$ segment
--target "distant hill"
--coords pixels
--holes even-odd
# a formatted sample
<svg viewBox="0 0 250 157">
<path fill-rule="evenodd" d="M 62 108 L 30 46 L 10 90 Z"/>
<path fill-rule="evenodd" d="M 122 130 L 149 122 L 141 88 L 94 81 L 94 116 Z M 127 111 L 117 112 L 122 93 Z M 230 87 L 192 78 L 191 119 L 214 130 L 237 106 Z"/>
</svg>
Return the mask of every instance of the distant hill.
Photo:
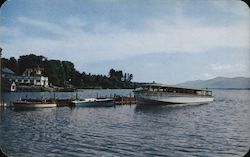
<svg viewBox="0 0 250 157">
<path fill-rule="evenodd" d="M 213 88 L 230 89 L 250 89 L 250 78 L 242 77 L 226 78 L 228 77 L 217 77 L 212 79 L 206 80 L 201 80 L 189 81 L 182 83 L 176 85 L 180 86 L 194 88 Z"/>
</svg>

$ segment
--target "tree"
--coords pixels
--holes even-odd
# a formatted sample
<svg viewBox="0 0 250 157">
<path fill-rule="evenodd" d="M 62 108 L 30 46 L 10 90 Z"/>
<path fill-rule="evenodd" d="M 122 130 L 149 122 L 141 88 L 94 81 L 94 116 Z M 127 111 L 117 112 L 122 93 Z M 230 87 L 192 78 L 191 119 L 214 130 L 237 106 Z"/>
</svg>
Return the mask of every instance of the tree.
<svg viewBox="0 0 250 157">
<path fill-rule="evenodd" d="M 63 69 L 64 69 L 65 77 L 66 81 L 69 81 L 69 79 L 73 80 L 72 79 L 74 75 L 76 70 L 75 71 L 74 64 L 72 62 L 66 61 L 62 61 Z"/>
<path fill-rule="evenodd" d="M 13 57 L 12 56 L 9 60 L 8 64 L 8 68 L 12 70 L 13 72 L 18 73 L 18 67 L 17 60 Z"/>
<path fill-rule="evenodd" d="M 1 63 L 3 68 L 6 67 L 4 68 L 8 68 L 17 74 L 18 72 L 18 65 L 17 60 L 13 57 L 9 58 L 11 59 L 2 58 L 1 61 Z"/>
<path fill-rule="evenodd" d="M 114 69 L 110 69 L 109 76 L 110 78 L 114 78 L 115 76 L 116 71 Z"/>
<path fill-rule="evenodd" d="M 129 74 L 128 80 L 129 82 L 132 81 L 133 77 L 133 74 Z"/>
<path fill-rule="evenodd" d="M 79 71 L 75 71 L 72 81 L 72 84 L 77 87 L 81 87 L 82 85 L 82 76 L 80 72 Z"/>
<path fill-rule="evenodd" d="M 117 71 L 113 69 L 111 69 L 109 73 L 110 78 L 112 78 L 118 81 L 121 81 L 123 77 L 123 72 L 121 71 Z"/>
<path fill-rule="evenodd" d="M 65 74 L 62 64 L 60 60 L 50 60 L 45 63 L 45 68 L 44 75 L 48 77 L 49 77 L 49 81 L 54 85 L 59 86 L 64 86 L 65 80 Z"/>
<path fill-rule="evenodd" d="M 102 75 L 96 75 L 89 73 L 88 74 L 84 72 L 80 73 L 80 72 L 76 70 L 73 63 L 69 61 L 49 60 L 43 56 L 37 56 L 33 54 L 28 54 L 30 55 L 26 55 L 20 56 L 17 61 L 14 57 L 9 58 L 11 59 L 2 58 L 2 66 L 10 69 L 18 75 L 22 75 L 23 72 L 28 68 L 33 69 L 37 67 L 44 68 L 42 75 L 49 78 L 49 82 L 56 86 L 66 87 L 70 84 L 78 88 L 93 88 L 97 87 L 106 88 L 123 88 L 132 87 L 130 82 L 133 78 L 133 75 L 128 73 L 124 73 L 120 70 L 110 69 L 108 76 Z"/>
<path fill-rule="evenodd" d="M 19 68 L 19 72 L 20 76 L 27 68 L 32 68 L 40 66 L 38 67 L 42 68 L 44 67 L 44 62 L 48 59 L 43 56 L 37 56 L 33 54 L 28 54 L 30 55 L 24 55 L 19 57 L 18 62 Z"/>
</svg>

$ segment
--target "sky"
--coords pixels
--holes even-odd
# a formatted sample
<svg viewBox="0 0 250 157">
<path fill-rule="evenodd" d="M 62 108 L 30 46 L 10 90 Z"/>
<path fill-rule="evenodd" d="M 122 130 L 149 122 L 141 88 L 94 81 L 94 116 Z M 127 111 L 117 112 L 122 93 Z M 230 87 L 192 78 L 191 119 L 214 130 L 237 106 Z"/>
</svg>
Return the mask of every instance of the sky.
<svg viewBox="0 0 250 157">
<path fill-rule="evenodd" d="M 125 0 L 13 0 L 9 0 L 1 7 L 0 14 L 0 46 L 3 50 L 3 57 L 9 58 L 13 56 L 17 58 L 21 55 L 25 55 L 31 53 L 44 56 L 50 59 L 68 60 L 74 63 L 76 69 L 82 72 L 107 75 L 111 68 L 133 74 L 133 81 L 144 82 L 154 82 L 169 84 L 175 84 L 192 80 L 204 80 L 213 78 L 218 76 L 231 77 L 250 77 L 250 66 L 249 62 L 250 58 L 250 11 L 247 5 L 243 2 L 239 0 Z"/>
</svg>

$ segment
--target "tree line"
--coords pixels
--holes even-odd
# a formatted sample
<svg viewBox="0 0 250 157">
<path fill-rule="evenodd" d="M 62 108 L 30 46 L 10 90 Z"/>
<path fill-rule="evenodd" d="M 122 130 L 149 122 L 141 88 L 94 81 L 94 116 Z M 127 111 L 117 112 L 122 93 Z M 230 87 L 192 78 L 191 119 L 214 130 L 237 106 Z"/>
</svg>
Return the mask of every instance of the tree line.
<svg viewBox="0 0 250 157">
<path fill-rule="evenodd" d="M 13 57 L 8 58 L 2 58 L 2 66 L 11 69 L 17 75 L 22 75 L 25 70 L 29 68 L 34 68 L 38 67 L 43 68 L 42 75 L 48 77 L 50 83 L 54 86 L 64 87 L 85 88 L 133 88 L 133 83 L 131 82 L 133 78 L 133 74 L 128 73 L 124 73 L 124 72 L 120 70 L 110 69 L 108 75 L 103 75 L 80 72 L 76 70 L 73 63 L 69 61 L 54 60 L 50 60 L 43 56 L 38 56 L 34 54 L 25 55 L 21 56 L 17 59 Z"/>
</svg>

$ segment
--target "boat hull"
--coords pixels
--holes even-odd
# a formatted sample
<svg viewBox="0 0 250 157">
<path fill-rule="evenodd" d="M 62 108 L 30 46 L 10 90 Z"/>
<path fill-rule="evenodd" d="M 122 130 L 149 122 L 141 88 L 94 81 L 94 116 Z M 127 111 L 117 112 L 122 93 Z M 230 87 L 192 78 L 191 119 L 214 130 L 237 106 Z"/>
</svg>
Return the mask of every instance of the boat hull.
<svg viewBox="0 0 250 157">
<path fill-rule="evenodd" d="M 168 94 L 164 93 L 142 92 L 135 92 L 135 96 L 137 100 L 138 104 L 199 104 L 212 102 L 215 99 L 211 96 L 202 96 L 183 94 Z"/>
<path fill-rule="evenodd" d="M 15 109 L 16 108 L 23 108 L 21 109 L 26 108 L 48 108 L 55 107 L 58 105 L 54 103 L 31 103 L 19 102 L 15 102 L 17 103 L 13 103 Z"/>
<path fill-rule="evenodd" d="M 110 107 L 114 106 L 114 102 L 113 99 L 108 99 L 100 100 L 90 99 L 88 100 L 82 100 L 84 101 L 78 100 L 72 101 L 72 104 L 76 107 Z"/>
</svg>

